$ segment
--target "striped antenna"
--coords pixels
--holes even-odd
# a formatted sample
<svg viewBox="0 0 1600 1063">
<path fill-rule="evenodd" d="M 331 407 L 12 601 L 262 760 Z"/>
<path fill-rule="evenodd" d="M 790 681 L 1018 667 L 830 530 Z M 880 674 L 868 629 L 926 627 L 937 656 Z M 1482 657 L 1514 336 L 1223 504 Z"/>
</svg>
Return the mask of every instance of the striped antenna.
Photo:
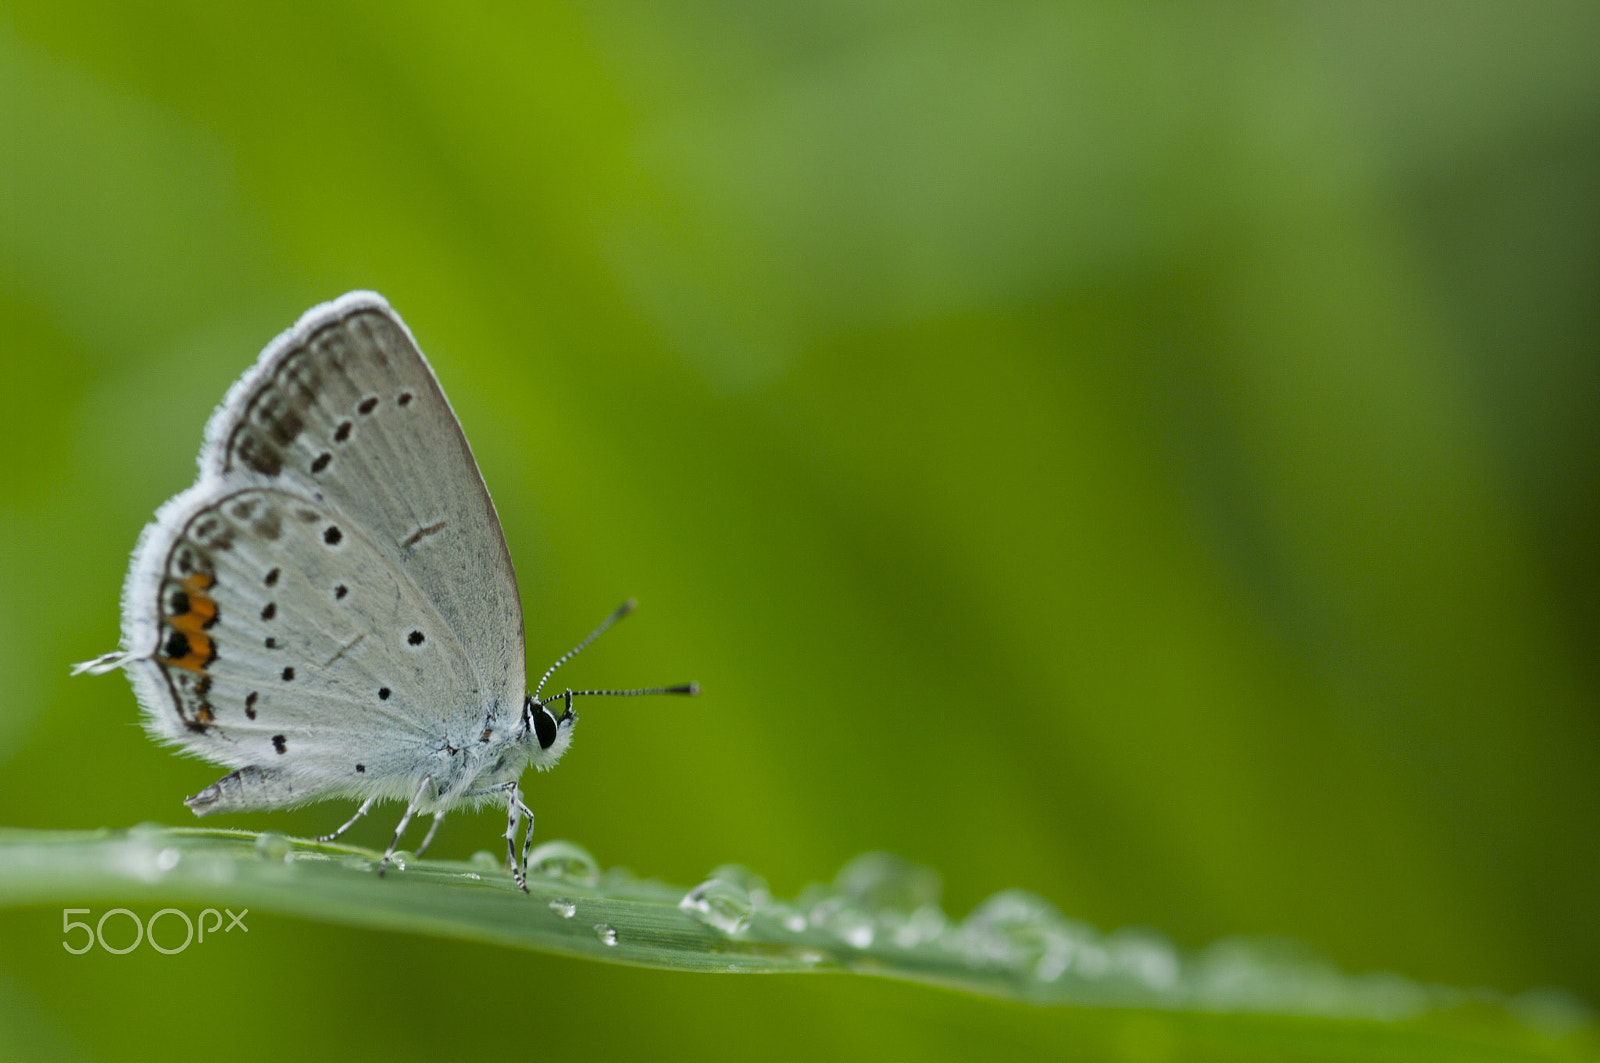
<svg viewBox="0 0 1600 1063">
<path fill-rule="evenodd" d="M 677 695 L 698 696 L 700 687 L 697 682 L 669 686 L 629 689 L 584 690 L 580 691 L 566 690 L 563 694 L 554 696 L 547 702 L 539 697 L 543 688 L 557 668 L 577 655 L 616 622 L 633 611 L 637 604 L 635 599 L 630 598 L 603 620 L 600 625 L 575 647 L 560 658 L 546 671 L 528 700 L 530 704 L 543 708 L 549 702 L 564 700 L 566 712 L 571 713 L 571 700 L 576 697 L 589 696 L 616 696 L 627 697 L 649 695 Z"/>
<path fill-rule="evenodd" d="M 531 696 L 532 700 L 542 705 L 539 696 L 545 684 L 559 667 L 574 657 L 594 641 L 610 627 L 633 611 L 637 604 L 635 599 L 629 598 L 604 619 L 591 633 L 576 646 L 553 663 L 542 677 Z"/>
<path fill-rule="evenodd" d="M 570 699 L 582 696 L 610 696 L 679 695 L 696 696 L 700 693 L 697 681 L 684 684 L 658 687 L 617 690 L 583 690 L 579 691 L 569 690 L 559 695 L 553 695 L 549 702 L 552 703 L 559 700 L 566 700 L 570 710 Z M 538 702 L 542 705 L 547 702 Z"/>
<path fill-rule="evenodd" d="M 595 690 L 575 691 L 568 689 L 560 695 L 555 695 L 547 701 L 530 701 L 529 706 L 535 705 L 542 709 L 548 705 L 560 701 L 564 702 L 564 711 L 559 720 L 565 721 L 573 717 L 572 699 L 581 696 L 619 696 L 626 697 L 646 695 L 680 695 L 697 696 L 699 692 L 699 685 L 696 681 L 685 684 L 661 687 L 618 690 Z"/>
</svg>

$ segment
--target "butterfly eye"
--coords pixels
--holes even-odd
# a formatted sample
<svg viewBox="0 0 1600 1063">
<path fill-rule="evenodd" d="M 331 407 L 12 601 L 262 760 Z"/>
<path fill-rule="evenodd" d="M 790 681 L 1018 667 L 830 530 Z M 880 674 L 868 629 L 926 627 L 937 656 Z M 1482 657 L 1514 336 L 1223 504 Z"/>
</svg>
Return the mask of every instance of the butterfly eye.
<svg viewBox="0 0 1600 1063">
<path fill-rule="evenodd" d="M 547 707 L 541 706 L 533 713 L 533 722 L 537 738 L 541 749 L 549 749 L 556 739 L 558 728 L 557 720 Z"/>
</svg>

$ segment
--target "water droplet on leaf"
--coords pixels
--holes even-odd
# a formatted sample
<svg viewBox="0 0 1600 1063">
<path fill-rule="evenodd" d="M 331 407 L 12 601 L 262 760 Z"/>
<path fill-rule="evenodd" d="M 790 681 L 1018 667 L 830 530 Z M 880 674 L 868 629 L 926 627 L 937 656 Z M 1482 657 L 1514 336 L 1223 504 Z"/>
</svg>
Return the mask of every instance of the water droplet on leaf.
<svg viewBox="0 0 1600 1063">
<path fill-rule="evenodd" d="M 679 902 L 679 908 L 703 923 L 728 935 L 738 934 L 748 926 L 755 908 L 750 892 L 741 883 L 720 877 L 713 871 L 713 876 L 690 890 Z"/>
<path fill-rule="evenodd" d="M 595 886 L 599 880 L 599 869 L 597 861 L 582 847 L 572 842 L 557 840 L 540 844 L 530 853 L 527 869 L 530 877 L 537 876 L 560 879 L 588 886 Z"/>
<path fill-rule="evenodd" d="M 1052 981 L 1061 976 L 1071 965 L 1088 978 L 1096 976 L 1093 952 L 1099 949 L 1092 931 L 1066 921 L 1050 903 L 1024 890 L 1005 890 L 986 899 L 963 922 L 960 929 L 963 950 L 971 965 L 1008 967 L 1038 979 Z"/>
<path fill-rule="evenodd" d="M 869 852 L 856 857 L 847 863 L 834 878 L 835 890 L 852 900 L 858 907 L 871 912 L 892 909 L 909 912 L 925 906 L 937 906 L 940 900 L 941 882 L 938 874 L 932 869 L 887 852 Z"/>
<path fill-rule="evenodd" d="M 267 832 L 259 835 L 255 842 L 255 849 L 257 856 L 265 860 L 282 861 L 287 862 L 291 857 L 292 847 L 286 838 L 276 834 Z"/>
</svg>

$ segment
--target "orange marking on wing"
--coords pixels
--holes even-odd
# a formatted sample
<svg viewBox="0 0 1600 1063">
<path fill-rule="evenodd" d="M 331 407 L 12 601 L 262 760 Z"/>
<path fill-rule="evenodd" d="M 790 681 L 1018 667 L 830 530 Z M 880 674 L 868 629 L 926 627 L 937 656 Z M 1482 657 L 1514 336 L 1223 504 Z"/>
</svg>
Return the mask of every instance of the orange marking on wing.
<svg viewBox="0 0 1600 1063">
<path fill-rule="evenodd" d="M 169 617 L 167 623 L 176 630 L 181 632 L 193 642 L 197 637 L 210 641 L 204 630 L 208 617 L 201 611 L 192 608 L 189 612 L 181 615 Z M 215 615 L 214 603 L 208 603 L 212 605 L 211 614 Z"/>
<path fill-rule="evenodd" d="M 190 605 L 188 616 L 198 615 L 202 624 L 207 623 L 214 619 L 217 613 L 216 603 L 205 592 L 214 582 L 214 577 L 208 573 L 196 572 L 187 577 L 183 582 L 184 590 L 188 597 Z"/>
<path fill-rule="evenodd" d="M 180 658 L 161 658 L 164 662 L 198 673 L 202 673 L 212 658 L 212 647 L 209 635 L 197 630 L 190 632 L 175 621 L 187 619 L 189 614 L 184 617 L 174 618 L 173 626 L 184 632 L 189 642 L 189 652 Z"/>
<path fill-rule="evenodd" d="M 178 658 L 161 658 L 164 662 L 197 673 L 201 673 L 213 657 L 212 640 L 204 628 L 217 617 L 217 603 L 204 592 L 214 583 L 214 577 L 205 572 L 195 572 L 181 581 L 190 606 L 186 613 L 167 618 L 167 623 L 187 639 L 189 652 Z"/>
</svg>

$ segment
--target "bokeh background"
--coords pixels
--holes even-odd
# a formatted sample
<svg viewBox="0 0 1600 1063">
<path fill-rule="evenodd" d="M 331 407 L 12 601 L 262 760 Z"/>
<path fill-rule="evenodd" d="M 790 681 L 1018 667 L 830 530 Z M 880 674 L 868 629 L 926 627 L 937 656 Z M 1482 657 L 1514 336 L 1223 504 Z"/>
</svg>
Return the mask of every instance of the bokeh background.
<svg viewBox="0 0 1600 1063">
<path fill-rule="evenodd" d="M 1553 984 L 1600 1001 L 1600 60 L 1600 9 L 1588 4 L 1146 5 L 642 2 L 506 4 L 103 4 L 18 0 L 0 14 L 0 823 L 65 828 L 195 822 L 179 801 L 221 773 L 149 743 L 125 681 L 67 679 L 67 664 L 114 647 L 126 555 L 155 506 L 189 483 L 205 417 L 263 344 L 309 306 L 357 286 L 381 290 L 410 322 L 460 415 L 501 513 L 528 613 L 530 667 L 538 670 L 628 594 L 643 608 L 571 668 L 575 683 L 703 682 L 700 701 L 593 705 L 563 766 L 527 785 L 542 837 L 579 840 L 602 860 L 686 885 L 727 860 L 748 864 L 789 895 L 866 849 L 890 849 L 940 870 L 952 914 L 1002 887 L 1028 887 L 1096 926 L 1150 925 L 1188 948 L 1231 934 L 1287 936 L 1355 969 L 1513 992 Z M 342 1057 L 576 1057 L 952 1058 L 1058 1053 L 1151 1059 L 1186 1050 L 1184 1028 L 1032 1009 L 859 978 L 742 978 L 669 974 L 253 915 L 248 941 L 179 955 L 64 956 L 53 908 L 0 915 L 0 1019 L 14 1053 L 97 1059 Z M 453 818 L 438 843 L 444 857 L 495 847 L 500 816 Z M 229 823 L 315 834 L 350 811 L 327 805 Z M 382 845 L 396 808 L 354 836 Z"/>
</svg>

